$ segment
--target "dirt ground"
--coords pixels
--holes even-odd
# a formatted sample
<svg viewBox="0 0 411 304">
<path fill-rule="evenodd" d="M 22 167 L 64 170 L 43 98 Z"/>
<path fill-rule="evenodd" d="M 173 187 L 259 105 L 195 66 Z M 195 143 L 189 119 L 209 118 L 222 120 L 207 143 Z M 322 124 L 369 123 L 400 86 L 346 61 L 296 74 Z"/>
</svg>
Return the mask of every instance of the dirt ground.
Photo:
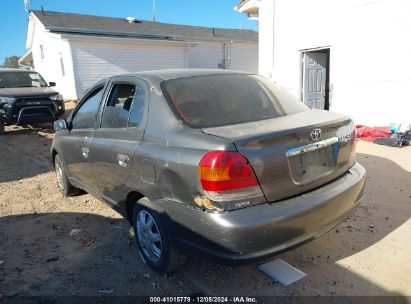
<svg viewBox="0 0 411 304">
<path fill-rule="evenodd" d="M 357 142 L 358 159 L 368 170 L 367 185 L 364 202 L 346 221 L 322 237 L 304 246 L 279 256 L 284 260 L 307 274 L 305 278 L 287 287 L 281 286 L 259 271 L 256 264 L 238 267 L 228 267 L 198 258 L 192 257 L 177 271 L 166 276 L 159 275 L 150 270 L 138 257 L 136 246 L 130 235 L 128 223 L 114 211 L 90 195 L 86 194 L 64 199 L 58 190 L 49 159 L 49 150 L 53 135 L 49 125 L 42 128 L 8 128 L 8 133 L 0 139 L 0 296 L 27 295 L 79 295 L 90 296 L 113 295 L 187 295 L 200 293 L 208 295 L 247 295 L 251 296 L 278 295 L 411 295 L 411 202 L 411 147 L 401 149 L 384 147 L 364 142 Z"/>
</svg>

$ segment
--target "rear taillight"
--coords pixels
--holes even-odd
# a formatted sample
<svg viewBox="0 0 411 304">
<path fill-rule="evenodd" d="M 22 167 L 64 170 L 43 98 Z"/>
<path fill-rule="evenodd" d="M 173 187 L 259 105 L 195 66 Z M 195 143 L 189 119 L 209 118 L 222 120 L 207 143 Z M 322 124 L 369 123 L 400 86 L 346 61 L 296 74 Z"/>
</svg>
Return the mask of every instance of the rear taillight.
<svg viewBox="0 0 411 304">
<path fill-rule="evenodd" d="M 212 151 L 205 154 L 200 161 L 199 166 L 199 175 L 205 195 L 210 199 L 216 201 L 232 201 L 245 199 L 263 195 L 257 179 L 250 165 L 245 157 L 240 152 L 220 151 Z"/>
</svg>

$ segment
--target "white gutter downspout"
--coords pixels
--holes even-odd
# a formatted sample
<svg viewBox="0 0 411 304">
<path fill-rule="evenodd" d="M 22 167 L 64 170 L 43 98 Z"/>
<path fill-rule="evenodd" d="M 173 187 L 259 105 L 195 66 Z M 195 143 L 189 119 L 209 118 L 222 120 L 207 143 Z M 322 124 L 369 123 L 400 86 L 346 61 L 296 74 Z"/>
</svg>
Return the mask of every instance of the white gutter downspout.
<svg viewBox="0 0 411 304">
<path fill-rule="evenodd" d="M 229 41 L 228 43 L 224 43 L 223 45 L 224 49 L 224 69 L 229 69 L 231 65 L 231 46 L 233 42 L 234 41 Z"/>
</svg>

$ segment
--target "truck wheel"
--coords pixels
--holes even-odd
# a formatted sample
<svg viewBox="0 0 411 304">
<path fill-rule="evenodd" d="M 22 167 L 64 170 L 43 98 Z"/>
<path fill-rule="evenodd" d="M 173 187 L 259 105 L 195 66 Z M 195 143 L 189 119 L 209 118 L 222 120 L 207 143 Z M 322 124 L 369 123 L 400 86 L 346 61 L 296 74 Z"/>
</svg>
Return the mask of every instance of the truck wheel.
<svg viewBox="0 0 411 304">
<path fill-rule="evenodd" d="M 143 200 L 149 201 L 147 198 L 143 198 L 134 206 L 133 213 L 133 225 L 135 237 L 140 253 L 147 264 L 156 271 L 160 273 L 167 273 L 181 266 L 186 261 L 186 256 L 179 253 L 173 244 L 173 239 L 160 217 L 156 212 L 146 207 L 139 203 Z"/>
<path fill-rule="evenodd" d="M 57 181 L 57 183 L 61 192 L 63 196 L 68 197 L 77 194 L 79 191 L 79 189 L 71 185 L 71 184 L 68 179 L 64 165 L 59 156 L 60 155 L 56 155 L 55 158 L 55 169 Z"/>
</svg>

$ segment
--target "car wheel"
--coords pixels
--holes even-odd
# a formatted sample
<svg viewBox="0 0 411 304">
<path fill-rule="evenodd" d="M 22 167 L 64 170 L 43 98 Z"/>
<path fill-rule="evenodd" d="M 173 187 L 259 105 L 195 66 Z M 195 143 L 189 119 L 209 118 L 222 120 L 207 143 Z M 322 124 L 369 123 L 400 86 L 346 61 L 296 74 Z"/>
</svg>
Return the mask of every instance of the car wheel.
<svg viewBox="0 0 411 304">
<path fill-rule="evenodd" d="M 0 118 L 0 135 L 4 134 L 5 132 L 5 125 L 4 121 Z"/>
<path fill-rule="evenodd" d="M 160 273 L 164 273 L 172 271 L 182 265 L 187 257 L 179 253 L 173 244 L 173 240 L 164 223 L 156 212 L 140 204 L 142 200 L 149 202 L 147 198 L 143 198 L 134 206 L 133 213 L 133 226 L 136 240 L 141 256 L 148 265 L 156 271 Z"/>
<path fill-rule="evenodd" d="M 71 196 L 78 193 L 79 189 L 71 185 L 71 184 L 68 179 L 64 165 L 59 155 L 55 155 L 55 170 L 57 182 L 59 188 L 62 193 L 65 197 Z"/>
</svg>

